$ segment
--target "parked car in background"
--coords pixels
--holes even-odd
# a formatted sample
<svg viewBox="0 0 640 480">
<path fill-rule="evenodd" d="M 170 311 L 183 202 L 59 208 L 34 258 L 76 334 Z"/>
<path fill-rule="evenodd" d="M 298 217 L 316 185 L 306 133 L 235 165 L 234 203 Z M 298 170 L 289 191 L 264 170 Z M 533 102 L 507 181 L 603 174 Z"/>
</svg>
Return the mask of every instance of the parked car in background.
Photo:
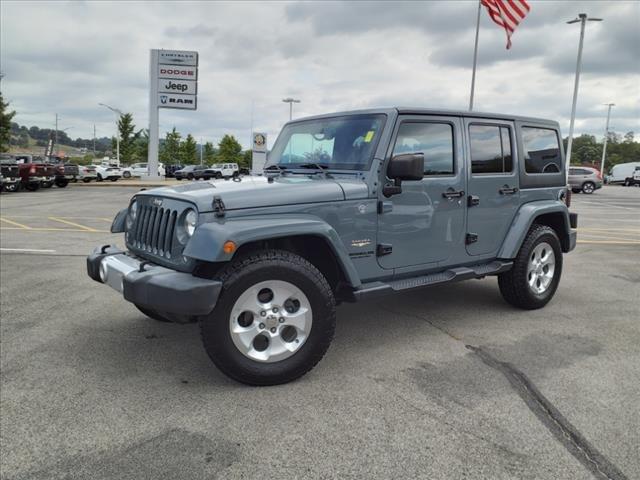
<svg viewBox="0 0 640 480">
<path fill-rule="evenodd" d="M 20 189 L 20 180 L 19 167 L 12 155 L 3 154 L 0 158 L 0 186 L 3 191 L 12 192 L 16 191 Z"/>
<path fill-rule="evenodd" d="M 97 180 L 97 174 L 96 167 L 92 165 L 88 165 L 84 166 L 79 166 L 78 171 L 77 180 L 81 180 L 85 183 L 88 183 L 93 180 Z"/>
<path fill-rule="evenodd" d="M 235 177 L 239 175 L 239 168 L 237 163 L 224 163 L 222 164 L 215 164 L 211 166 L 212 171 L 220 173 L 215 178 L 224 178 Z"/>
<path fill-rule="evenodd" d="M 569 167 L 568 182 L 573 193 L 577 193 L 582 192 L 586 194 L 591 194 L 596 190 L 602 188 L 603 182 L 599 171 L 596 169 L 588 167 L 576 167 Z"/>
<path fill-rule="evenodd" d="M 181 169 L 174 171 L 174 177 L 178 180 L 186 179 L 191 180 L 196 180 L 202 178 L 207 167 L 198 165 L 187 165 Z"/>
<path fill-rule="evenodd" d="M 114 182 L 122 177 L 122 172 L 120 168 L 116 166 L 110 165 L 94 165 L 97 175 L 97 181 L 102 182 L 100 181 L 109 180 Z"/>
<path fill-rule="evenodd" d="M 165 166 L 165 177 L 168 178 L 173 178 L 175 177 L 174 172 L 178 170 L 180 170 L 184 168 L 184 166 L 180 164 L 173 164 Z"/>
<path fill-rule="evenodd" d="M 41 157 L 23 154 L 19 154 L 14 157 L 19 167 L 21 182 L 21 186 L 29 190 L 33 191 L 37 190 L 41 187 L 46 188 L 50 188 L 53 184 L 55 180 L 55 165 L 46 162 Z"/>
<path fill-rule="evenodd" d="M 628 162 L 615 165 L 611 168 L 607 177 L 607 184 L 627 184 L 627 180 L 632 178 L 636 168 L 640 166 L 640 162 Z"/>
<path fill-rule="evenodd" d="M 143 162 L 141 163 L 135 163 L 128 167 L 122 169 L 122 174 L 123 178 L 140 177 L 148 174 L 148 162 Z M 166 172 L 163 164 L 159 162 L 158 173 L 159 176 L 164 177 Z"/>
<path fill-rule="evenodd" d="M 626 186 L 640 186 L 640 167 L 636 167 L 632 177 L 626 182 L 625 183 Z"/>
</svg>

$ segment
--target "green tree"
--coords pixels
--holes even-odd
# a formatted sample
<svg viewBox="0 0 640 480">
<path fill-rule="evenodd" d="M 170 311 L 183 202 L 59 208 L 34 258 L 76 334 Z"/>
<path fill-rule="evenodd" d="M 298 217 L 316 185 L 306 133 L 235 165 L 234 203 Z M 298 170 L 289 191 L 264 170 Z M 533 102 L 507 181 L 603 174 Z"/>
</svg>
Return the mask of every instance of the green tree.
<svg viewBox="0 0 640 480">
<path fill-rule="evenodd" d="M 218 152 L 216 156 L 216 163 L 226 163 L 231 162 L 240 163 L 242 158 L 242 147 L 234 136 L 226 134 L 218 144 Z"/>
<path fill-rule="evenodd" d="M 139 162 L 146 162 L 148 158 L 149 134 L 148 129 L 142 129 L 135 133 L 134 140 L 134 155 L 135 159 Z"/>
<path fill-rule="evenodd" d="M 136 159 L 135 155 L 136 151 L 135 146 L 135 134 L 134 136 L 135 126 L 133 123 L 133 118 L 131 113 L 126 113 L 119 117 L 117 125 L 120 138 L 120 161 L 127 164 L 133 163 Z M 112 141 L 112 149 L 115 153 L 117 145 L 117 141 L 114 137 Z M 58 140 L 62 143 L 62 138 Z"/>
<path fill-rule="evenodd" d="M 241 162 L 238 166 L 249 168 L 251 168 L 252 164 L 252 153 L 253 153 L 251 149 L 250 149 L 243 152 L 243 157 Z"/>
<path fill-rule="evenodd" d="M 16 111 L 8 111 L 9 103 L 5 103 L 2 95 L 0 92 L 0 152 L 5 151 L 9 146 L 11 138 L 11 120 L 15 115 Z"/>
<path fill-rule="evenodd" d="M 211 165 L 215 160 L 215 156 L 216 152 L 211 142 L 206 142 L 203 148 L 203 162 L 208 165 Z"/>
<path fill-rule="evenodd" d="M 195 140 L 191 134 L 188 134 L 184 142 L 180 145 L 181 159 L 184 164 L 195 164 L 199 162 L 197 154 L 197 144 Z"/>
<path fill-rule="evenodd" d="M 180 163 L 181 159 L 180 142 L 181 144 L 181 135 L 174 126 L 171 132 L 167 132 L 159 156 L 161 161 L 166 165 Z"/>
</svg>

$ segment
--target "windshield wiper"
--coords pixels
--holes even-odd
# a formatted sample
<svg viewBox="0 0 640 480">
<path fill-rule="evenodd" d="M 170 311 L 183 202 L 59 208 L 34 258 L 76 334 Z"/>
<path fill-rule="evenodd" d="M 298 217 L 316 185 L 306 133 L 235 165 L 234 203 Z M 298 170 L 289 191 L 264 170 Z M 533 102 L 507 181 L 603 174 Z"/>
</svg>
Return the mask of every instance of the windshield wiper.
<svg viewBox="0 0 640 480">
<path fill-rule="evenodd" d="M 320 164 L 313 162 L 308 162 L 310 163 L 306 163 L 300 164 L 297 166 L 300 168 L 306 168 L 311 169 L 311 168 L 322 171 L 328 169 L 329 167 L 328 165 L 324 164 Z"/>
</svg>

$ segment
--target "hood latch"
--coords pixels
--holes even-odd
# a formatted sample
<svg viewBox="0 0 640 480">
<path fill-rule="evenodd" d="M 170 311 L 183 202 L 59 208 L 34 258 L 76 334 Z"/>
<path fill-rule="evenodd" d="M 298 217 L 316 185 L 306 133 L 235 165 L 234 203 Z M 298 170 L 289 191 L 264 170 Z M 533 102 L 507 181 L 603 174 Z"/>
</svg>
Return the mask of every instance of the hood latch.
<svg viewBox="0 0 640 480">
<path fill-rule="evenodd" d="M 225 215 L 225 205 L 220 196 L 217 195 L 213 197 L 212 207 L 216 217 L 224 217 Z"/>
</svg>

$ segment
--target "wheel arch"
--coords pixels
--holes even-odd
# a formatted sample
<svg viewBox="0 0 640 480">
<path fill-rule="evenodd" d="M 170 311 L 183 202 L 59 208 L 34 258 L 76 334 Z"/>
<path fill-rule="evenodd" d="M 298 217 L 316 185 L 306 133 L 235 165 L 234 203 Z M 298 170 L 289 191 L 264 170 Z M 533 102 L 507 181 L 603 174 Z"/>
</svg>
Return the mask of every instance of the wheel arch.
<svg viewBox="0 0 640 480">
<path fill-rule="evenodd" d="M 559 201 L 541 201 L 526 204 L 521 207 L 516 215 L 498 254 L 498 258 L 512 259 L 515 258 L 528 232 L 533 224 L 545 225 L 553 229 L 558 236 L 563 252 L 569 252 L 571 249 L 570 226 L 569 214 L 568 209 L 565 204 Z"/>
<path fill-rule="evenodd" d="M 212 222 L 200 226 L 185 248 L 184 255 L 201 261 L 217 263 L 230 261 L 252 251 L 274 248 L 290 251 L 305 258 L 323 273 L 335 291 L 343 285 L 356 289 L 361 283 L 358 274 L 346 251 L 338 234 L 329 224 L 313 216 L 285 215 L 281 216 L 243 217 L 222 222 Z M 224 253 L 222 246 L 227 240 L 236 243 L 236 251 L 231 254 Z"/>
</svg>

